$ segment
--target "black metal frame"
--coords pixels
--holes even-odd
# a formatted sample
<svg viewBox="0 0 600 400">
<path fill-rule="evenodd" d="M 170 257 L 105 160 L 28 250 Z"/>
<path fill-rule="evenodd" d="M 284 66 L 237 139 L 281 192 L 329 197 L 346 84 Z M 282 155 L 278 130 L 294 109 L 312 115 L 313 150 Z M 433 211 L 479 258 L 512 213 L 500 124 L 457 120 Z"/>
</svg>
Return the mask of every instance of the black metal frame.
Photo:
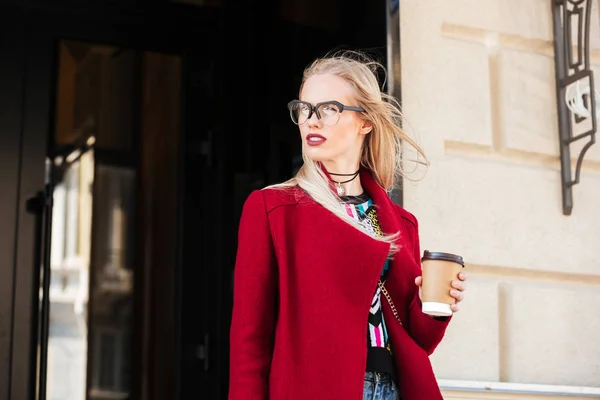
<svg viewBox="0 0 600 400">
<path fill-rule="evenodd" d="M 595 142 L 595 136 L 597 129 L 596 104 L 593 73 L 590 68 L 590 60 L 589 37 L 592 0 L 552 0 L 553 16 L 555 63 L 557 104 L 561 167 L 563 214 L 570 215 L 573 207 L 573 194 L 572 187 L 580 181 L 580 176 L 583 159 L 587 151 Z M 589 81 L 590 93 L 585 99 L 587 107 L 590 111 L 590 117 L 583 117 L 573 114 L 569 109 L 565 100 L 566 89 L 571 85 L 585 80 Z M 572 173 L 570 144 L 585 138 L 589 138 L 588 142 L 584 145 L 577 159 L 574 178 Z M 573 126 L 589 120 L 592 127 L 579 135 L 573 136 Z M 574 44 L 572 34 L 574 27 L 577 33 Z M 577 51 L 574 55 L 573 51 L 574 46 Z"/>
</svg>

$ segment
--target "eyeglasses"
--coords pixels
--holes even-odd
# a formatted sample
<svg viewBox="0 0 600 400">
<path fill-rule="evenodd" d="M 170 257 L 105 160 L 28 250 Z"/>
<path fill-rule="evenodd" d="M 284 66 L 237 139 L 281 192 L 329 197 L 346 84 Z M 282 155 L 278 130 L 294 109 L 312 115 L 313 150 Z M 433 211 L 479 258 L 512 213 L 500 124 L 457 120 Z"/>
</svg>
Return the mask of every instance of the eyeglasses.
<svg viewBox="0 0 600 400">
<path fill-rule="evenodd" d="M 329 126 L 333 126 L 337 124 L 340 118 L 340 115 L 344 110 L 362 112 L 367 112 L 363 108 L 344 105 L 337 101 L 328 101 L 318 103 L 314 106 L 307 101 L 293 100 L 286 105 L 290 111 L 290 115 L 293 122 L 298 125 L 301 125 L 305 123 L 309 120 L 314 112 L 319 120 L 325 125 Z"/>
</svg>

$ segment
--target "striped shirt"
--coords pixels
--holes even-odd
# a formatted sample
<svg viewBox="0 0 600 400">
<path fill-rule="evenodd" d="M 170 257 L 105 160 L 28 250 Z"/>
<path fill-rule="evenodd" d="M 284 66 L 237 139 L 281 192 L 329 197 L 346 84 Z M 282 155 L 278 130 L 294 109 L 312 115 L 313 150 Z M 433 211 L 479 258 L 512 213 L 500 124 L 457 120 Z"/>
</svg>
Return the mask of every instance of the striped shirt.
<svg viewBox="0 0 600 400">
<path fill-rule="evenodd" d="M 389 373 L 395 378 L 395 373 L 391 347 L 381 306 L 381 289 L 377 286 L 374 290 L 374 294 L 369 311 L 366 343 L 367 347 L 367 361 L 366 372 L 372 372 Z M 344 207 L 348 215 L 358 221 L 369 231 L 375 234 L 382 235 L 383 233 L 381 229 L 375 208 L 372 201 L 366 193 L 359 196 L 342 196 L 341 199 Z M 381 275 L 381 280 L 384 281 L 389 273 L 389 268 L 390 264 L 389 259 L 383 264 Z"/>
</svg>

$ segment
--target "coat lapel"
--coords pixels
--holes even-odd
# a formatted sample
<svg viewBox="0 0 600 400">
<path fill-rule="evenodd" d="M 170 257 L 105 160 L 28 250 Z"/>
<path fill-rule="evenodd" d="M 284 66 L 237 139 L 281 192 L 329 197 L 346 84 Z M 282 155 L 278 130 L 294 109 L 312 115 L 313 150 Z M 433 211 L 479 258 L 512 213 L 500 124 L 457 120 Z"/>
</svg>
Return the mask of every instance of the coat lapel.
<svg viewBox="0 0 600 400">
<path fill-rule="evenodd" d="M 382 231 L 386 234 L 393 234 L 399 231 L 399 227 L 398 220 L 394 212 L 394 206 L 392 201 L 385 190 L 375 181 L 370 171 L 365 168 L 362 168 L 360 173 L 361 183 L 366 192 L 369 194 L 375 205 L 377 214 Z"/>
<path fill-rule="evenodd" d="M 360 310 L 368 310 L 381 272 L 389 253 L 390 244 L 376 240 L 350 225 L 316 203 L 307 193 L 297 200 L 300 207 L 299 219 L 294 225 L 294 231 L 288 237 L 291 241 L 290 245 L 284 247 L 294 249 L 293 254 L 303 266 L 302 276 L 316 277 L 324 274 L 331 275 L 333 280 L 337 281 L 336 288 L 346 294 L 348 298 L 354 298 Z M 374 182 L 367 170 L 361 173 L 361 183 L 364 176 L 368 182 L 365 188 L 373 200 L 379 217 L 382 229 L 393 230 L 396 225 L 390 217 L 393 213 L 385 191 Z M 320 251 L 309 250 L 304 249 L 319 249 Z M 364 314 L 365 320 L 369 314 Z M 327 172 L 323 169 L 324 173 L 328 176 Z M 336 188 L 332 185 L 332 191 Z"/>
<path fill-rule="evenodd" d="M 386 191 L 377 183 L 372 174 L 367 168 L 361 167 L 360 177 L 362 186 L 371 198 L 374 204 L 381 229 L 384 233 L 389 235 L 399 233 L 399 237 L 397 243 L 401 246 L 407 243 L 405 236 L 406 232 L 399 217 L 395 209 L 396 206 L 391 199 Z M 389 254 L 390 245 L 373 239 L 355 229 L 343 222 L 339 220 L 340 228 L 345 233 L 338 238 L 346 237 L 346 234 L 351 236 L 360 235 L 360 241 L 366 263 L 369 265 L 369 282 L 373 282 L 372 286 L 375 287 L 378 280 L 386 258 Z M 391 264 L 391 270 L 388 281 L 397 287 L 399 283 L 404 289 L 405 283 L 395 282 L 390 281 L 397 281 L 403 274 L 397 269 L 405 267 L 400 259 L 405 259 L 405 257 L 394 257 Z M 331 183 L 331 191 L 336 190 L 333 180 L 325 168 L 321 165 L 322 170 L 329 179 Z M 400 251 L 407 251 L 401 248 Z"/>
</svg>

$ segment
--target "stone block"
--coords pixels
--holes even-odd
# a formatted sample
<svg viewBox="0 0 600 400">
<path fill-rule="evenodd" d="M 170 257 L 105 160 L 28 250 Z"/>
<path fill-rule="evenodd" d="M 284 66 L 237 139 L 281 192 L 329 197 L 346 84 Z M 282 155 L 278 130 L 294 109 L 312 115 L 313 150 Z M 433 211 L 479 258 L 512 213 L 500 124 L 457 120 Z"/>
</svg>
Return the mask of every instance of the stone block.
<svg viewBox="0 0 600 400">
<path fill-rule="evenodd" d="M 405 181 L 404 194 L 404 206 L 420 219 L 421 248 L 453 252 L 463 255 L 468 262 L 485 265 L 513 267 L 544 271 L 568 271 L 574 273 L 600 275 L 600 248 L 597 243 L 600 236 L 600 219 L 597 214 L 600 201 L 600 173 L 587 173 L 582 176 L 582 182 L 574 187 L 574 206 L 572 216 L 563 216 L 560 177 L 558 171 L 512 162 L 474 157 L 466 155 L 449 155 L 442 159 L 434 159 L 424 179 L 419 182 Z"/>
<path fill-rule="evenodd" d="M 600 386 L 600 342 L 597 335 L 600 330 L 600 321 L 597 317 L 597 306 L 600 302 L 600 287 L 588 285 L 542 284 L 532 282 L 508 284 L 507 293 L 506 327 L 507 337 L 506 346 L 500 350 L 505 352 L 507 377 L 508 381 L 560 385 L 589 386 L 596 387 Z"/>
<path fill-rule="evenodd" d="M 455 314 L 443 340 L 431 357 L 432 362 L 436 376 L 440 379 L 479 380 L 486 381 L 495 381 L 499 378 L 498 365 L 498 350 L 499 346 L 498 337 L 498 299 L 497 282 L 487 278 L 473 276 L 468 278 L 468 287 L 464 301 L 460 305 L 460 310 Z"/>
<path fill-rule="evenodd" d="M 556 104 L 555 68 L 553 59 L 542 55 L 511 50 L 502 50 L 499 55 L 499 90 L 496 94 L 499 102 L 498 108 L 503 146 L 510 149 L 515 149 L 529 152 L 549 154 L 558 156 L 559 152 L 558 137 L 558 126 Z"/>
</svg>

